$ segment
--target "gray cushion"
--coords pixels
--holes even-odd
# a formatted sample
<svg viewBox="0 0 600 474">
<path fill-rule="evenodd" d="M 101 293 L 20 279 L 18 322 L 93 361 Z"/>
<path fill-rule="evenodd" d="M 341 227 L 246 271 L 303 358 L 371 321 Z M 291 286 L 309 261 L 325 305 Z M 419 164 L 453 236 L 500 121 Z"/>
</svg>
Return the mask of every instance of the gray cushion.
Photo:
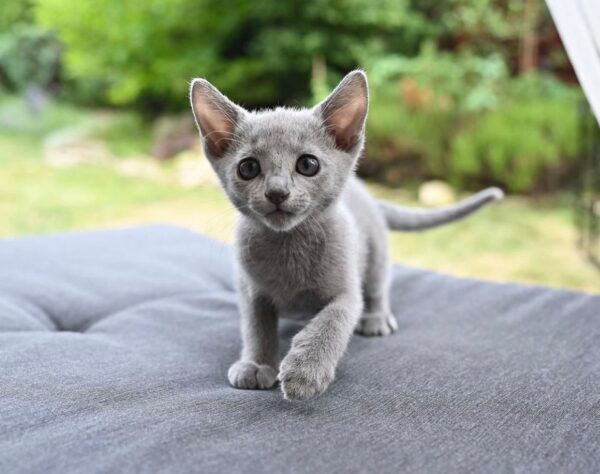
<svg viewBox="0 0 600 474">
<path fill-rule="evenodd" d="M 443 472 L 598 472 L 600 468 L 600 297 L 519 285 L 504 285 L 454 278 L 412 268 L 395 267 L 392 302 L 401 330 L 389 338 L 354 338 L 330 389 L 317 400 L 292 404 L 283 400 L 280 391 L 247 391 L 232 389 L 225 380 L 228 366 L 236 359 L 240 345 L 231 253 L 227 246 L 179 228 L 147 227 L 129 230 L 0 241 L 0 473 L 42 472 L 391 472 L 414 471 Z M 297 323 L 285 323 L 280 331 L 287 341 L 299 327 Z"/>
</svg>

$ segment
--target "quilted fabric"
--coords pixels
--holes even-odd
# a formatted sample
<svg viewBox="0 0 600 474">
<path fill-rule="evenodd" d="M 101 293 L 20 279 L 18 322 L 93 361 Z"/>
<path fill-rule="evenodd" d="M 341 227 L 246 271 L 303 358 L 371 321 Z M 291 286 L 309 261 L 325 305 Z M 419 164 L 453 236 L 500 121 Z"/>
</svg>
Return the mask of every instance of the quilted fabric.
<svg viewBox="0 0 600 474">
<path fill-rule="evenodd" d="M 0 241 L 0 473 L 186 472 L 290 472 L 305 473 L 328 472 L 600 472 L 600 297 L 519 285 L 502 285 L 451 277 L 405 267 L 395 267 L 392 302 L 401 331 L 387 338 L 354 338 L 330 389 L 320 398 L 304 403 L 286 403 L 279 391 L 248 391 L 232 389 L 226 381 L 226 369 L 237 357 L 240 345 L 231 253 L 227 246 L 185 230 L 169 227 L 144 227 L 131 230 L 74 234 Z M 288 341 L 300 325 L 289 321 L 281 326 L 282 339 Z"/>
</svg>

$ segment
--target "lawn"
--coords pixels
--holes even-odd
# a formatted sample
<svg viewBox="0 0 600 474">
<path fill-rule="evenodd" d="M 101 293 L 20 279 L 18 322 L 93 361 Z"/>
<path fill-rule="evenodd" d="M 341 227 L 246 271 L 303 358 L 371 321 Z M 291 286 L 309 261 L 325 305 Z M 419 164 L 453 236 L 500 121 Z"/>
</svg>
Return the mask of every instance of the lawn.
<svg viewBox="0 0 600 474">
<path fill-rule="evenodd" d="M 51 131 L 78 118 L 65 113 L 56 126 L 0 128 L 0 237 L 50 233 L 78 229 L 110 228 L 157 222 L 182 225 L 227 241 L 231 240 L 235 212 L 217 186 L 205 185 L 189 189 L 173 179 L 173 164 L 152 164 L 156 173 L 133 176 L 123 172 L 117 163 L 125 158 L 116 157 L 107 162 L 58 166 L 49 164 L 43 160 L 43 146 Z M 511 197 L 462 222 L 439 229 L 417 234 L 393 233 L 390 237 L 393 259 L 399 262 L 465 276 L 470 276 L 499 281 L 519 281 L 596 292 L 600 292 L 600 274 L 581 257 L 575 247 L 576 238 L 568 196 L 558 196 L 537 201 L 516 197 Z M 417 205 L 410 192 L 370 185 L 374 194 L 399 203 Z"/>
</svg>

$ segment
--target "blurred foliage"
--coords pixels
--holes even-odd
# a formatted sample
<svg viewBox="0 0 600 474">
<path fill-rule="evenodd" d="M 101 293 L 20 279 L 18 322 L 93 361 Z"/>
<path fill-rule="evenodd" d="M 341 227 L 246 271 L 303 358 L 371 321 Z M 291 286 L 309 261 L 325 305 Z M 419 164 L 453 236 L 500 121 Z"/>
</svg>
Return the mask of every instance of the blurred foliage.
<svg viewBox="0 0 600 474">
<path fill-rule="evenodd" d="M 338 71 L 355 67 L 363 57 L 383 51 L 390 36 L 396 44 L 418 45 L 426 26 L 420 15 L 410 9 L 408 0 L 386 0 L 375 2 L 368 0 L 297 0 L 282 2 L 275 0 L 242 1 L 196 0 L 149 0 L 141 3 L 136 0 L 38 0 L 37 17 L 42 24 L 56 31 L 67 47 L 66 60 L 70 73 L 80 81 L 95 81 L 101 90 L 106 87 L 108 100 L 116 104 L 140 103 L 181 108 L 189 80 L 198 75 L 208 78 L 224 91 L 246 105 L 251 106 L 306 100 L 310 89 L 310 76 L 314 58 L 319 56 L 326 57 L 328 66 Z"/>
<path fill-rule="evenodd" d="M 459 128 L 461 117 L 467 114 L 489 110 L 498 106 L 502 85 L 508 80 L 508 73 L 501 57 L 495 55 L 485 58 L 466 51 L 457 54 L 437 51 L 431 43 L 427 43 L 418 56 L 411 58 L 394 55 L 388 55 L 371 61 L 368 67 L 372 92 L 368 130 L 367 160 L 361 169 L 364 173 L 393 185 L 398 184 L 403 177 L 443 176 L 447 170 L 445 165 L 451 141 Z"/>
<path fill-rule="evenodd" d="M 149 143 L 151 127 L 136 118 L 139 111 L 152 118 L 170 111 L 187 111 L 188 82 L 195 76 L 205 77 L 244 107 L 312 104 L 322 99 L 346 71 L 362 65 L 369 75 L 372 93 L 368 129 L 367 160 L 362 161 L 361 173 L 392 185 L 430 178 L 443 178 L 467 189 L 494 182 L 519 193 L 554 188 L 564 183 L 577 152 L 576 104 L 580 97 L 575 87 L 557 81 L 556 74 L 564 75 L 565 55 L 544 4 L 538 0 L 335 0 L 170 0 L 87 0 L 3 0 L 0 4 L 0 85 L 18 93 L 36 84 L 70 102 L 127 107 L 134 110 L 118 133 L 125 137 L 140 135 L 139 143 Z"/>
<path fill-rule="evenodd" d="M 441 35 L 465 47 L 469 47 L 481 53 L 487 54 L 501 51 L 509 54 L 510 42 L 518 41 L 524 32 L 534 30 L 539 24 L 550 19 L 542 14 L 545 12 L 542 1 L 534 0 L 447 0 L 438 9 L 435 18 L 443 29 Z"/>
<path fill-rule="evenodd" d="M 61 47 L 55 35 L 31 24 L 22 23 L 15 26 L 7 33 L 0 34 L 0 80 L 6 88 L 18 91 L 28 86 L 36 85 L 48 89 L 59 82 L 61 65 Z"/>
<path fill-rule="evenodd" d="M 540 189 L 552 189 L 557 187 L 564 175 L 571 171 L 578 153 L 578 103 L 581 99 L 577 92 L 546 76 L 528 74 L 510 82 L 501 105 L 492 112 L 472 119 L 455 137 L 452 144 L 448 169 L 450 179 L 460 186 L 467 182 L 487 179 L 501 184 L 514 193 Z"/>
<path fill-rule="evenodd" d="M 323 60 L 331 74 L 330 83 L 336 82 L 342 72 L 393 53 L 397 62 L 403 57 L 415 57 L 424 41 L 448 49 L 468 49 L 478 54 L 494 54 L 500 61 L 510 56 L 509 45 L 529 26 L 523 13 L 523 2 L 512 0 L 452 0 L 448 2 L 399 0 L 292 0 L 284 2 L 277 0 L 233 0 L 225 2 L 214 0 L 150 0 L 143 2 L 132 0 L 38 0 L 36 15 L 41 24 L 57 32 L 67 48 L 66 62 L 73 77 L 97 88 L 99 96 L 106 91 L 106 99 L 115 104 L 138 104 L 179 108 L 189 80 L 197 75 L 204 76 L 248 107 L 283 103 L 304 102 L 311 92 L 311 75 L 316 61 Z"/>
<path fill-rule="evenodd" d="M 27 23 L 32 21 L 32 1 L 24 0 L 3 0 L 0 4 L 0 32 L 6 32 L 13 26 L 16 24 Z"/>
<path fill-rule="evenodd" d="M 370 81 L 375 91 L 395 77 L 406 76 L 413 79 L 415 87 L 427 92 L 430 96 L 421 98 L 429 104 L 436 102 L 440 105 L 445 103 L 446 108 L 457 108 L 468 111 L 475 111 L 492 108 L 498 105 L 499 98 L 498 93 L 502 85 L 508 77 L 508 71 L 502 57 L 497 54 L 482 57 L 466 51 L 455 53 L 437 50 L 433 43 L 427 42 L 417 56 L 411 58 L 397 55 L 387 55 L 368 62 L 367 68 L 370 74 Z"/>
<path fill-rule="evenodd" d="M 37 86 L 47 89 L 60 82 L 61 57 L 61 45 L 54 34 L 37 25 L 33 21 L 33 9 L 32 2 L 25 0 L 3 0 L 0 4 L 0 89 L 5 89 L 19 91 L 31 86 Z"/>
<path fill-rule="evenodd" d="M 367 154 L 362 170 L 366 174 L 394 186 L 409 177 L 437 177 L 450 180 L 460 188 L 476 188 L 486 184 L 498 184 L 513 192 L 522 192 L 554 189 L 564 182 L 573 168 L 578 151 L 578 104 L 582 97 L 578 89 L 564 84 L 547 75 L 532 73 L 515 78 L 502 77 L 502 80 L 477 80 L 478 88 L 470 87 L 466 77 L 463 90 L 456 89 L 457 95 L 437 95 L 427 85 L 431 77 L 431 71 L 413 69 L 415 76 L 401 75 L 374 94 L 371 102 Z M 457 70 L 473 77 L 468 67 L 457 66 Z M 451 77 L 450 66 L 440 63 L 441 68 Z M 467 100 L 471 94 L 486 100 Z M 428 77 L 420 81 L 422 73 Z M 448 91 L 453 90 L 450 80 Z"/>
</svg>

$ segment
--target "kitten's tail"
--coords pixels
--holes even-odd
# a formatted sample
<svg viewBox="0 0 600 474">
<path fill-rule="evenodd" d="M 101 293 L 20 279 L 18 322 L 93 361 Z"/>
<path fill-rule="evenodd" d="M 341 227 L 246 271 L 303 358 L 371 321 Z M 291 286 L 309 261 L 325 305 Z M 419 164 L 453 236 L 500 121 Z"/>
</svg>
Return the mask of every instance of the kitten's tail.
<svg viewBox="0 0 600 474">
<path fill-rule="evenodd" d="M 427 210 L 416 209 L 397 206 L 383 201 L 378 201 L 378 205 L 386 220 L 388 226 L 391 230 L 404 231 L 418 231 L 428 229 L 455 221 L 464 217 L 472 213 L 484 205 L 503 198 L 504 194 L 502 190 L 498 188 L 492 187 L 481 191 L 467 198 L 447 207 L 437 209 Z"/>
</svg>

